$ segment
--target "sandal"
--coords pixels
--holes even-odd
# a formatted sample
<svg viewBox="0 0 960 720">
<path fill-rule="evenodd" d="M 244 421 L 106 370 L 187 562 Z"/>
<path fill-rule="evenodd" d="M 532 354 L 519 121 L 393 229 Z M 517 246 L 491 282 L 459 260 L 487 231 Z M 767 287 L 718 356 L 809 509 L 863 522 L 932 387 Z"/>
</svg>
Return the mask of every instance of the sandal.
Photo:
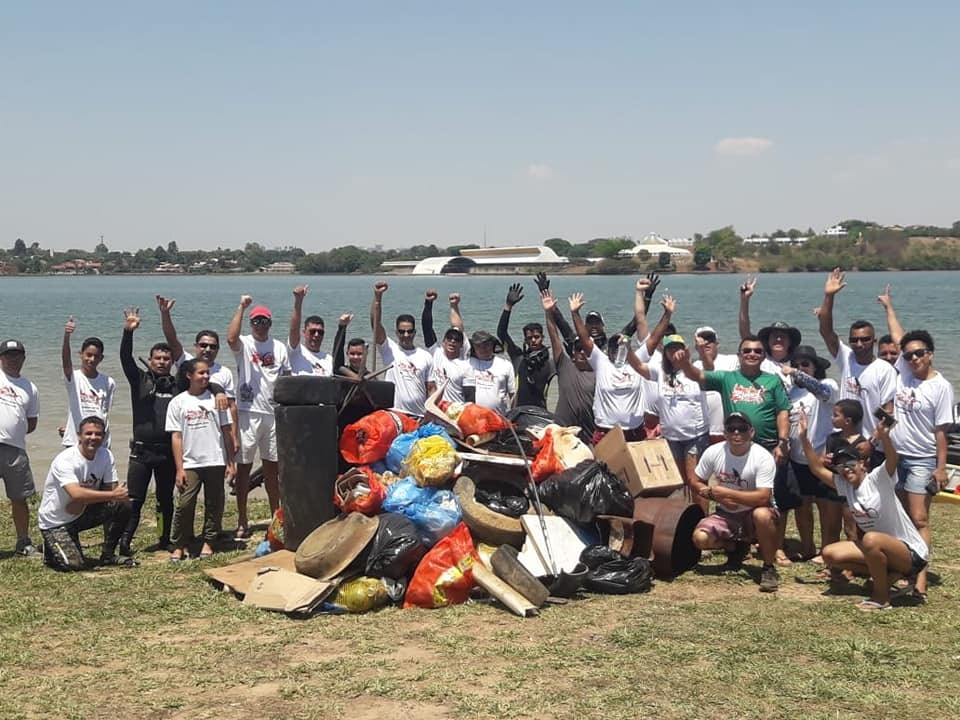
<svg viewBox="0 0 960 720">
<path fill-rule="evenodd" d="M 788 567 L 793 564 L 792 560 L 786 556 L 782 550 L 778 550 L 776 554 L 776 564 L 782 567 Z"/>
<path fill-rule="evenodd" d="M 252 534 L 248 526 L 240 525 L 237 529 L 234 534 L 234 540 L 245 540 L 251 538 Z"/>
<path fill-rule="evenodd" d="M 868 599 L 857 603 L 856 608 L 861 611 L 867 612 L 893 610 L 892 606 L 889 602 L 882 604 Z"/>
<path fill-rule="evenodd" d="M 918 601 L 918 604 L 927 604 L 927 592 L 917 590 L 915 587 L 909 595 L 911 599 Z"/>
<path fill-rule="evenodd" d="M 812 564 L 819 565 L 823 566 L 825 564 L 823 558 L 821 554 L 817 554 L 810 558 L 809 561 Z"/>
</svg>

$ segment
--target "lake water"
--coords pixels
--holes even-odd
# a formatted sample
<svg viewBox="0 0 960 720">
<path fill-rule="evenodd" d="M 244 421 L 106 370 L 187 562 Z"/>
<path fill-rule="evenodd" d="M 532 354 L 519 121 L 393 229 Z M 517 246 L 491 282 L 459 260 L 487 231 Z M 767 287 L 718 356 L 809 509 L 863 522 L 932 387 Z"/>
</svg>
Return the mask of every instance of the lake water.
<svg viewBox="0 0 960 720">
<path fill-rule="evenodd" d="M 294 285 L 310 284 L 304 314 L 321 314 L 328 329 L 323 348 L 329 351 L 340 313 L 354 313 L 350 334 L 370 339 L 369 312 L 374 276 L 148 276 L 98 277 L 0 277 L 0 336 L 22 339 L 28 351 L 23 374 L 36 382 L 41 394 L 41 412 L 38 429 L 27 438 L 37 483 L 41 485 L 51 458 L 60 448 L 56 428 L 66 420 L 66 402 L 59 359 L 63 324 L 71 313 L 78 322 L 72 350 L 76 353 L 83 338 L 95 334 L 103 339 L 107 353 L 100 370 L 116 378 L 118 390 L 110 421 L 120 474 L 125 474 L 130 412 L 129 389 L 120 367 L 118 353 L 125 306 L 140 306 L 143 322 L 135 337 L 135 354 L 145 357 L 151 344 L 163 340 L 154 295 L 160 294 L 177 299 L 173 315 L 181 338 L 188 347 L 197 329 L 212 328 L 220 332 L 223 346 L 219 359 L 229 367 L 235 366 L 225 341 L 226 327 L 242 293 L 253 295 L 255 304 L 267 304 L 274 313 L 274 336 L 286 338 Z M 928 328 L 937 343 L 936 366 L 953 383 L 960 377 L 960 314 L 956 306 L 958 274 L 948 272 L 852 273 L 836 304 L 835 323 L 842 339 L 851 321 L 862 317 L 876 324 L 879 335 L 885 332 L 884 315 L 875 297 L 888 282 L 904 328 Z M 510 331 L 518 341 L 523 323 L 542 320 L 543 315 L 533 277 L 385 277 L 391 286 L 384 299 L 384 324 L 390 332 L 395 315 L 409 311 L 419 319 L 424 290 L 434 287 L 441 295 L 435 306 L 435 328 L 441 335 L 448 322 L 447 294 L 460 291 L 467 332 L 479 329 L 495 330 L 507 289 L 512 282 L 522 282 L 526 297 L 515 309 Z M 735 352 L 740 275 L 681 275 L 664 277 L 657 297 L 667 288 L 679 303 L 674 320 L 679 332 L 689 339 L 697 325 L 711 325 L 719 332 L 722 352 Z M 805 342 L 825 353 L 812 310 L 821 301 L 825 273 L 761 275 L 752 308 L 754 330 L 776 320 L 785 320 L 801 329 Z M 601 311 L 611 333 L 630 319 L 635 276 L 555 276 L 551 286 L 567 314 L 566 296 L 578 290 L 586 295 L 587 309 Z M 660 316 L 657 307 L 650 313 L 653 320 Z"/>
</svg>

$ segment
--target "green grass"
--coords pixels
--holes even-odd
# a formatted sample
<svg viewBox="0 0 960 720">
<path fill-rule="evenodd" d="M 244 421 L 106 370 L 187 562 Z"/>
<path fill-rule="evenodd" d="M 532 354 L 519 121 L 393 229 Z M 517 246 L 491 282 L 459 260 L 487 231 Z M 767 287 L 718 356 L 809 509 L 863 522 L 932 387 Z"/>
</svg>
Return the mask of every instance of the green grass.
<svg viewBox="0 0 960 720">
<path fill-rule="evenodd" d="M 808 564 L 781 571 L 783 589 L 774 596 L 761 595 L 748 574 L 722 575 L 710 570 L 720 559 L 707 560 L 704 572 L 688 573 L 673 582 L 657 582 L 652 593 L 636 596 L 596 596 L 546 609 L 539 618 L 522 620 L 484 601 L 437 611 L 387 609 L 366 615 L 292 619 L 247 608 L 209 583 L 200 570 L 241 555 L 228 552 L 204 563 L 166 564 L 162 555 L 148 556 L 136 570 L 106 569 L 61 576 L 38 563 L 4 555 L 0 562 L 0 718 L 381 718 L 639 718 L 947 718 L 960 716 L 960 634 L 957 623 L 960 570 L 960 508 L 937 505 L 933 511 L 935 558 L 928 606 L 901 606 L 892 612 L 864 614 L 853 608 L 863 592 L 855 585 L 844 595 L 828 595 Z M 8 520 L 0 531 L 0 549 L 11 548 L 14 540 Z M 149 517 L 145 518 L 140 544 L 153 540 Z M 96 557 L 99 531 L 83 536 Z M 266 516 L 262 505 L 254 508 L 253 517 Z"/>
</svg>

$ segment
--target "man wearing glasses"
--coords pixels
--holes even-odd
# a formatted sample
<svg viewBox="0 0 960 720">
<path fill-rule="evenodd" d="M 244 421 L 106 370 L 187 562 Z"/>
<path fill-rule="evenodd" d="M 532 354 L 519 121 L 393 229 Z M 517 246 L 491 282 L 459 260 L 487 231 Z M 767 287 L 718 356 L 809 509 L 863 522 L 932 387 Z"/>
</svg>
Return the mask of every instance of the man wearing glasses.
<svg viewBox="0 0 960 720">
<path fill-rule="evenodd" d="M 840 399 L 857 399 L 863 404 L 863 434 L 869 437 L 875 431 L 877 423 L 875 412 L 880 407 L 888 413 L 893 413 L 893 401 L 896 393 L 897 373 L 891 364 L 875 357 L 874 350 L 876 334 L 873 325 L 864 320 L 857 320 L 850 327 L 848 338 L 849 345 L 842 343 L 834 329 L 833 312 L 835 297 L 846 285 L 844 272 L 835 267 L 826 280 L 824 299 L 819 312 L 819 328 L 827 349 L 840 372 Z"/>
<path fill-rule="evenodd" d="M 304 341 L 300 343 L 300 327 L 303 300 L 308 290 L 307 284 L 293 289 L 294 301 L 293 311 L 291 315 L 288 342 L 291 371 L 293 375 L 313 375 L 330 377 L 333 373 L 333 364 L 331 355 L 320 349 L 326 328 L 323 319 L 316 315 L 310 315 L 303 322 L 302 336 Z"/>
<path fill-rule="evenodd" d="M 264 476 L 264 484 L 273 514 L 279 506 L 279 491 L 276 435 L 273 396 L 274 385 L 281 374 L 289 374 L 291 369 L 286 346 L 268 335 L 272 324 L 272 313 L 266 306 L 258 305 L 249 312 L 251 335 L 240 335 L 244 312 L 253 302 L 251 295 L 243 295 L 228 327 L 227 341 L 236 358 L 238 371 L 237 384 L 237 402 L 239 411 L 240 449 L 237 467 L 236 494 L 238 510 L 238 525 L 235 538 L 242 540 L 250 537 L 247 513 L 247 501 L 250 473 L 255 455 L 259 450 Z"/>
<path fill-rule="evenodd" d="M 379 349 L 384 366 L 392 366 L 385 376 L 386 381 L 395 383 L 394 409 L 421 418 L 425 412 L 426 396 L 436 388 L 432 378 L 433 360 L 429 352 L 414 345 L 416 332 L 414 316 L 407 314 L 397 315 L 396 322 L 397 342 L 388 338 L 382 323 L 382 298 L 388 288 L 387 282 L 379 281 L 375 283 L 370 317 L 374 340 Z"/>
<path fill-rule="evenodd" d="M 778 510 L 772 506 L 773 489 L 776 466 L 770 454 L 753 443 L 754 429 L 749 416 L 738 411 L 728 415 L 724 423 L 725 442 L 711 446 L 701 455 L 690 488 L 701 497 L 717 502 L 715 511 L 699 522 L 693 533 L 693 542 L 700 550 L 724 549 L 727 554 L 727 569 L 738 570 L 749 552 L 751 541 L 758 541 L 763 564 L 759 589 L 763 592 L 774 592 L 778 589 L 779 577 L 775 565 Z M 709 485 L 710 478 L 716 478 L 716 485 Z"/>
</svg>

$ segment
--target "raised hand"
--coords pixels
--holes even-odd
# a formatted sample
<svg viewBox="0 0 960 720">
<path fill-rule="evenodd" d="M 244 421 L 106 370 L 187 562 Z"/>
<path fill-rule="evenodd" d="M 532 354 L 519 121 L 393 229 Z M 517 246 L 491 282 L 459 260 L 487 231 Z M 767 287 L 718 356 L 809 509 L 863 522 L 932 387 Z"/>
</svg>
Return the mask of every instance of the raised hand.
<svg viewBox="0 0 960 720">
<path fill-rule="evenodd" d="M 662 307 L 665 312 L 672 315 L 675 311 L 676 307 L 676 302 L 673 296 L 666 292 L 665 292 L 662 298 L 660 303 Z"/>
<path fill-rule="evenodd" d="M 72 335 L 76 328 L 76 322 L 71 314 L 66 322 L 64 328 L 64 335 Z"/>
<path fill-rule="evenodd" d="M 571 312 L 577 312 L 583 307 L 585 303 L 585 298 L 582 292 L 577 292 L 569 297 L 569 305 Z"/>
<path fill-rule="evenodd" d="M 825 294 L 831 296 L 840 292 L 846 285 L 845 278 L 846 274 L 838 266 L 829 274 L 825 284 Z"/>
<path fill-rule="evenodd" d="M 424 297 L 426 302 L 431 303 L 431 304 L 437 300 L 438 294 L 437 290 L 433 289 L 428 289 L 425 293 Z"/>
<path fill-rule="evenodd" d="M 388 289 L 388 284 L 384 281 L 377 281 L 374 286 L 374 293 L 376 298 L 380 299 Z"/>
<path fill-rule="evenodd" d="M 543 289 L 540 293 L 542 305 L 546 312 L 552 312 L 556 305 L 556 300 L 555 298 L 549 289 Z"/>
<path fill-rule="evenodd" d="M 644 278 L 639 278 L 636 283 L 636 292 L 646 295 L 651 285 L 649 277 Z"/>
<path fill-rule="evenodd" d="M 540 272 L 536 273 L 535 279 L 535 283 L 541 293 L 541 297 L 543 292 L 549 290 L 550 285 L 550 281 L 545 272 Z"/>
<path fill-rule="evenodd" d="M 449 294 L 449 303 L 452 308 L 456 308 L 459 306 L 461 299 L 460 293 L 455 292 Z"/>
<path fill-rule="evenodd" d="M 345 313 L 340 315 L 338 323 L 340 327 L 347 327 L 353 319 L 353 314 L 349 313 Z"/>
<path fill-rule="evenodd" d="M 135 330 L 139 327 L 141 322 L 140 314 L 140 309 L 137 307 L 129 307 L 124 309 L 124 329 L 131 332 Z"/>
<path fill-rule="evenodd" d="M 159 294 L 155 296 L 158 307 L 161 314 L 169 314 L 174 306 L 176 301 L 175 299 L 169 299 Z"/>
<path fill-rule="evenodd" d="M 240 305 L 245 309 L 249 307 L 252 304 L 253 300 L 252 296 L 248 295 L 241 295 L 240 300 Z"/>
<path fill-rule="evenodd" d="M 887 284 L 884 290 L 881 294 L 877 296 L 877 301 L 886 309 L 890 308 L 892 302 L 890 292 L 890 286 L 891 285 Z"/>
<path fill-rule="evenodd" d="M 306 295 L 308 291 L 309 287 L 308 285 L 302 285 L 294 288 L 292 292 L 296 301 L 301 302 Z"/>
<path fill-rule="evenodd" d="M 505 304 L 512 308 L 515 305 L 523 299 L 523 289 L 520 283 L 510 285 L 505 301 Z"/>
<path fill-rule="evenodd" d="M 755 291 L 757 280 L 756 276 L 748 275 L 744 283 L 740 287 L 740 294 L 746 299 L 751 298 Z"/>
<path fill-rule="evenodd" d="M 805 409 L 801 406 L 798 418 L 798 433 L 801 438 L 806 435 L 808 427 L 808 420 Z"/>
<path fill-rule="evenodd" d="M 660 283 L 661 279 L 658 273 L 654 272 L 649 272 L 646 278 L 648 285 L 645 294 L 647 300 L 651 299 Z"/>
</svg>

